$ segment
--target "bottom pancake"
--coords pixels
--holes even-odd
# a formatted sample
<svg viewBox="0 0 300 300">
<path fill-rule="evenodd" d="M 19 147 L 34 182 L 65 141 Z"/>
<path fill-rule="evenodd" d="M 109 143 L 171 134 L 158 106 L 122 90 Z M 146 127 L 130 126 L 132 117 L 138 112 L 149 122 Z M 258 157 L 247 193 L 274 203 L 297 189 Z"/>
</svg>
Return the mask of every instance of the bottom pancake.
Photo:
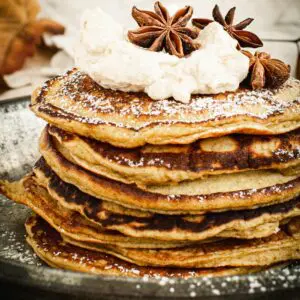
<svg viewBox="0 0 300 300">
<path fill-rule="evenodd" d="M 115 257 L 99 252 L 84 249 L 65 243 L 62 239 L 58 232 L 57 232 L 39 217 L 30 217 L 25 224 L 27 233 L 27 241 L 31 246 L 37 255 L 50 266 L 74 271 L 113 276 L 136 277 L 150 277 L 158 278 L 162 277 L 173 278 L 193 278 L 207 276 L 222 276 L 243 274 L 247 274 L 267 269 L 263 267 L 250 267 L 228 268 L 196 269 L 185 269 L 167 268 L 145 267 L 137 266 L 131 263 L 125 262 Z"/>
<path fill-rule="evenodd" d="M 228 267 L 238 267 L 267 266 L 292 260 L 300 259 L 300 218 L 294 218 L 287 224 L 281 227 L 280 231 L 266 238 L 247 240 L 228 239 L 199 245 L 193 245 L 176 249 L 128 249 L 115 246 L 110 246 L 88 243 L 84 243 L 76 241 L 62 235 L 65 241 L 74 245 L 91 250 L 103 252 L 113 255 L 123 260 L 142 266 L 172 267 L 189 268 L 205 268 Z"/>
</svg>

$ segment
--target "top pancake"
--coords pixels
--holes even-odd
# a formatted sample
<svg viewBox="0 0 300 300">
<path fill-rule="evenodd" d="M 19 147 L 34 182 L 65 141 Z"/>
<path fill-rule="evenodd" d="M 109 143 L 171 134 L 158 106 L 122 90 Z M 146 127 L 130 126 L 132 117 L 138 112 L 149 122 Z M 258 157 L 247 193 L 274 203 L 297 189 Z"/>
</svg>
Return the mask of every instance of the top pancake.
<svg viewBox="0 0 300 300">
<path fill-rule="evenodd" d="M 267 89 L 256 91 L 241 89 L 233 93 L 214 95 L 194 95 L 190 103 L 186 104 L 169 99 L 153 100 L 143 93 L 126 93 L 102 88 L 87 75 L 74 69 L 64 75 L 48 81 L 33 94 L 31 107 L 34 112 L 48 122 L 68 131 L 125 148 L 133 148 L 147 144 L 189 144 L 199 139 L 226 135 L 232 133 L 263 134 L 278 134 L 288 132 L 300 127 L 300 81 L 293 79 L 288 80 L 280 89 L 272 90 Z"/>
</svg>

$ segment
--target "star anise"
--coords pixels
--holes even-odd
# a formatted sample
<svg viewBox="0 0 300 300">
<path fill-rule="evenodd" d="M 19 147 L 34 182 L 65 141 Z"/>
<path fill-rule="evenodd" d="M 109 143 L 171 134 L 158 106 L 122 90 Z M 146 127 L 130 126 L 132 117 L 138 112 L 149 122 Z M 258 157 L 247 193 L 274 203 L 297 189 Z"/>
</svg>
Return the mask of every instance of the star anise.
<svg viewBox="0 0 300 300">
<path fill-rule="evenodd" d="M 128 31 L 128 37 L 131 42 L 137 45 L 148 49 L 152 51 L 160 51 L 164 49 L 170 54 L 182 57 L 189 54 L 193 51 L 199 48 L 199 45 L 193 41 L 198 35 L 200 31 L 196 28 L 191 28 L 185 27 L 192 16 L 193 10 L 191 6 L 186 6 L 175 13 L 175 15 L 171 17 L 165 7 L 159 2 L 155 2 L 154 9 L 155 12 L 140 10 L 135 7 L 132 10 L 132 15 L 140 27 L 140 28 L 134 31 Z"/>
<path fill-rule="evenodd" d="M 241 22 L 233 26 L 233 21 L 235 13 L 236 7 L 231 8 L 228 12 L 224 18 L 220 11 L 220 10 L 217 4 L 214 8 L 212 13 L 214 21 L 220 23 L 224 28 L 232 37 L 238 41 L 240 47 L 250 47 L 255 48 L 263 46 L 262 42 L 258 36 L 251 32 L 244 30 L 247 26 L 251 24 L 254 19 L 248 18 Z M 209 23 L 213 22 L 213 20 L 200 18 L 196 18 L 192 20 L 193 25 L 201 29 L 205 28 Z"/>
<path fill-rule="evenodd" d="M 249 69 L 248 80 L 252 88 L 252 89 L 271 88 L 277 88 L 287 81 L 290 75 L 290 66 L 286 64 L 280 60 L 276 59 L 272 59 L 268 53 L 262 52 L 256 52 L 254 55 L 248 51 L 242 50 L 242 53 L 248 57 L 250 61 L 249 64 Z"/>
</svg>

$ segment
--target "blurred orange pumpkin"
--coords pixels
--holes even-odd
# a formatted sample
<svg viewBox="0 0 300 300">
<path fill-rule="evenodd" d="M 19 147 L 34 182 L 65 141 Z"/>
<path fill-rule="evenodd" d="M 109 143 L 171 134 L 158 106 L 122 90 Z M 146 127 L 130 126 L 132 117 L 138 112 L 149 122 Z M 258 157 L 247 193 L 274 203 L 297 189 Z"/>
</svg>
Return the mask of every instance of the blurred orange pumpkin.
<svg viewBox="0 0 300 300">
<path fill-rule="evenodd" d="M 0 0 L 0 75 L 10 74 L 22 68 L 27 57 L 34 55 L 37 45 L 40 44 L 43 33 L 48 32 L 54 34 L 64 34 L 64 27 L 60 24 L 54 21 L 47 19 L 37 19 L 37 15 L 40 11 L 40 7 L 37 0 Z"/>
</svg>

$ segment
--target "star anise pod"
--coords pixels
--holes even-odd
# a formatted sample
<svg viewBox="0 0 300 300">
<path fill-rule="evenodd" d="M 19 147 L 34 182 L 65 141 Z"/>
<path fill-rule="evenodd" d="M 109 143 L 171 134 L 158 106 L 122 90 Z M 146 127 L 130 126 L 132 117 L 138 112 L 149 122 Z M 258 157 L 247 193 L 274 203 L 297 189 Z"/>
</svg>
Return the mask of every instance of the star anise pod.
<svg viewBox="0 0 300 300">
<path fill-rule="evenodd" d="M 277 88 L 287 81 L 290 75 L 290 66 L 286 64 L 280 60 L 276 59 L 272 59 L 268 53 L 262 52 L 256 52 L 254 55 L 248 51 L 242 50 L 242 53 L 248 57 L 250 62 L 249 63 L 249 69 L 248 80 L 252 88 L 252 89 L 271 88 Z"/>
<path fill-rule="evenodd" d="M 170 54 L 182 57 L 189 54 L 193 51 L 199 48 L 199 45 L 193 41 L 198 35 L 200 31 L 196 28 L 191 28 L 185 27 L 192 16 L 193 10 L 191 6 L 186 6 L 175 13 L 175 15 L 171 17 L 165 7 L 159 2 L 155 2 L 154 9 L 155 12 L 140 10 L 135 7 L 132 10 L 132 15 L 140 27 L 140 28 L 134 31 L 128 31 L 128 37 L 131 42 L 137 45 L 148 49 L 152 51 L 160 51 L 164 49 Z"/>
<path fill-rule="evenodd" d="M 220 10 L 217 4 L 212 11 L 213 19 L 224 27 L 224 28 L 232 37 L 238 41 L 240 47 L 250 47 L 255 48 L 263 46 L 263 43 L 258 36 L 251 32 L 244 30 L 247 26 L 251 24 L 254 19 L 248 18 L 241 22 L 235 25 L 233 23 L 236 7 L 231 8 L 228 12 L 224 18 L 220 11 Z M 213 20 L 200 18 L 196 18 L 192 20 L 193 25 L 201 29 L 205 28 L 209 23 L 213 22 Z"/>
</svg>

